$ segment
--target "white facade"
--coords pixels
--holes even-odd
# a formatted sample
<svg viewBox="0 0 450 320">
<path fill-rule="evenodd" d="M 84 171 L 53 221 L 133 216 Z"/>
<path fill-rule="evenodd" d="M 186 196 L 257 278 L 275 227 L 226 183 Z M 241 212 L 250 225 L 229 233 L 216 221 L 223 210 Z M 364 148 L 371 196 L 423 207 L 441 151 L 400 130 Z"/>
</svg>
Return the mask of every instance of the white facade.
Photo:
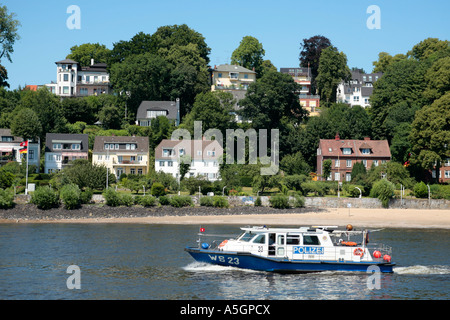
<svg viewBox="0 0 450 320">
<path fill-rule="evenodd" d="M 0 166 L 5 164 L 10 161 L 15 161 L 21 163 L 27 159 L 27 153 L 20 153 L 20 151 L 23 147 L 19 145 L 23 142 L 23 139 L 19 137 L 15 137 L 11 135 L 11 129 L 0 129 Z M 40 142 L 36 143 L 31 143 L 30 141 L 28 148 L 28 165 L 36 165 L 36 172 L 39 172 L 40 160 Z"/>
<path fill-rule="evenodd" d="M 178 179 L 180 170 L 180 159 L 191 164 L 188 172 L 185 177 L 191 177 L 202 176 L 211 181 L 220 180 L 219 169 L 219 162 L 222 157 L 223 149 L 217 141 L 193 140 L 183 140 L 179 141 L 163 140 L 155 150 L 155 171 L 157 172 L 161 171 L 169 174 Z"/>
<path fill-rule="evenodd" d="M 352 77 L 350 81 L 346 82 L 343 81 L 338 85 L 336 95 L 336 101 L 340 103 L 345 103 L 351 106 L 359 105 L 364 108 L 370 106 L 370 98 L 373 92 L 373 84 L 381 78 L 382 73 L 365 74 L 358 71 L 352 71 Z"/>
</svg>

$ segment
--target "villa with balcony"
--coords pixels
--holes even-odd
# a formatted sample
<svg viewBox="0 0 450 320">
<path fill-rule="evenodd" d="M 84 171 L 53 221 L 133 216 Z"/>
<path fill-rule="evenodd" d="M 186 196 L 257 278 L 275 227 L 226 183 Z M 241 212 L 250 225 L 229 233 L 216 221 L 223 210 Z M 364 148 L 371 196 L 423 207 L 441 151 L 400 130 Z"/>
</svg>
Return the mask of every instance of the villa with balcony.
<svg viewBox="0 0 450 320">
<path fill-rule="evenodd" d="M 92 160 L 93 164 L 103 165 L 107 167 L 111 173 L 114 173 L 118 179 L 123 174 L 129 174 L 146 175 L 149 170 L 149 141 L 148 137 L 124 136 L 96 136 L 94 144 Z"/>
<path fill-rule="evenodd" d="M 229 92 L 234 96 L 232 97 L 237 101 L 234 107 L 236 111 L 240 108 L 239 101 L 245 97 L 248 88 L 250 84 L 256 81 L 256 72 L 243 67 L 238 65 L 229 65 L 225 64 L 225 65 L 214 66 L 214 68 L 210 69 L 211 77 L 211 91 L 222 91 Z M 236 122 L 242 122 L 243 119 L 239 116 L 236 115 Z"/>
<path fill-rule="evenodd" d="M 84 159 L 88 160 L 88 134 L 73 134 L 51 133 L 46 133 L 45 160 L 45 173 L 51 173 L 59 171 L 70 165 L 73 160 L 80 159 Z"/>
<path fill-rule="evenodd" d="M 109 74 L 107 71 L 107 65 L 104 63 L 95 63 L 93 59 L 91 61 L 91 65 L 83 68 L 78 62 L 71 59 L 66 59 L 55 62 L 57 66 L 56 83 L 53 82 L 45 85 L 53 93 L 62 97 L 73 97 L 97 95 L 111 93 L 112 91 L 109 80 Z"/>
</svg>

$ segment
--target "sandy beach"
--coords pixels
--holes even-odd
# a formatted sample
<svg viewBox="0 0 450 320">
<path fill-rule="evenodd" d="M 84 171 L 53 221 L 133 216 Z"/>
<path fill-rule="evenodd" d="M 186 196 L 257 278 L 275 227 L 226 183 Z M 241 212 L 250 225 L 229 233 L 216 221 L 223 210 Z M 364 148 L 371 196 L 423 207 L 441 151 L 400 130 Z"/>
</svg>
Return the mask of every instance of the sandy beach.
<svg viewBox="0 0 450 320">
<path fill-rule="evenodd" d="M 219 215 L 168 215 L 156 216 L 152 215 L 137 217 L 104 217 L 56 219 L 49 218 L 32 220 L 34 219 L 0 219 L 0 223 L 131 223 L 154 224 L 196 224 L 200 225 L 215 224 L 260 225 L 332 225 L 343 226 L 350 224 L 356 227 L 372 227 L 407 228 L 433 228 L 450 229 L 450 211 L 446 210 L 430 209 L 426 210 L 412 209 L 369 209 L 325 208 L 319 211 L 309 211 L 298 213 L 281 213 L 251 214 L 245 213 L 241 214 Z"/>
</svg>

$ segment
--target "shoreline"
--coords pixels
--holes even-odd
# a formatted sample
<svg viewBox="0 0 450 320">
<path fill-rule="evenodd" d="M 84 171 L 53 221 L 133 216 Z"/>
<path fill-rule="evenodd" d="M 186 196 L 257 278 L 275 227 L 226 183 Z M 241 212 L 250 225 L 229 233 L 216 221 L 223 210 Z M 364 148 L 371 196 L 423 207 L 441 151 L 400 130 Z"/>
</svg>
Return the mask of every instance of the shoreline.
<svg viewBox="0 0 450 320">
<path fill-rule="evenodd" d="M 267 207 L 234 207 L 225 209 L 200 207 L 190 208 L 179 208 L 165 207 L 149 208 L 137 207 L 131 208 L 125 207 L 87 206 L 80 209 L 70 211 L 61 208 L 46 210 L 39 210 L 29 205 L 23 205 L 17 208 L 6 210 L 0 210 L 0 224 L 15 223 L 88 223 L 92 224 L 101 223 L 167 224 L 196 224 L 200 225 L 213 224 L 260 225 L 330 225 L 344 226 L 350 224 L 356 227 L 422 228 L 450 229 L 450 211 L 438 209 L 398 209 L 320 208 L 275 209 Z"/>
</svg>

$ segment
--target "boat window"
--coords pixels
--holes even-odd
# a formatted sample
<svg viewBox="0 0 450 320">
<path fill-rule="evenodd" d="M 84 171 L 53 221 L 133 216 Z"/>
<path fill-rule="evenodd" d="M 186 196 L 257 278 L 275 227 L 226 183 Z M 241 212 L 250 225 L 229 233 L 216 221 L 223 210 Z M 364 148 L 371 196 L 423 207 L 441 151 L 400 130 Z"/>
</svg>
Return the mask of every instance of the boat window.
<svg viewBox="0 0 450 320">
<path fill-rule="evenodd" d="M 304 235 L 303 238 L 303 244 L 306 245 L 320 245 L 320 243 L 318 237 L 314 235 Z"/>
<path fill-rule="evenodd" d="M 251 232 L 247 232 L 245 233 L 241 236 L 239 240 L 242 241 L 248 242 L 249 241 L 254 237 L 254 233 L 253 235 Z"/>
<path fill-rule="evenodd" d="M 253 241 L 253 243 L 256 243 L 265 244 L 265 234 L 261 234 L 256 237 L 255 238 Z"/>
<path fill-rule="evenodd" d="M 286 240 L 286 244 L 289 245 L 296 245 L 300 244 L 300 240 L 299 242 L 300 236 L 298 235 L 287 235 Z"/>
<path fill-rule="evenodd" d="M 277 238 L 277 244 L 280 245 L 284 245 L 284 235 L 278 235 Z"/>
</svg>

